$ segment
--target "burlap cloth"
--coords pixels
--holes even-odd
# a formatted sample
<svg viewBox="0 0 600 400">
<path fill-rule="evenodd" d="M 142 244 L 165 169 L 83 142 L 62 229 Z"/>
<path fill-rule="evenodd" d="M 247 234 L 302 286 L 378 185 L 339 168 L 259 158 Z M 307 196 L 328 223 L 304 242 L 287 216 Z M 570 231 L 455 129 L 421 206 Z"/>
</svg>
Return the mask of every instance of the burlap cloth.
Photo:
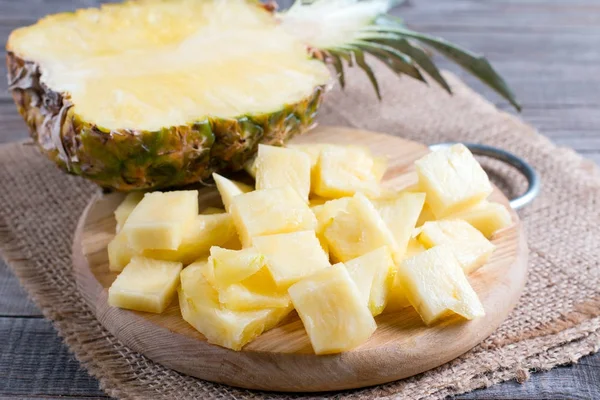
<svg viewBox="0 0 600 400">
<path fill-rule="evenodd" d="M 540 172 L 543 182 L 543 194 L 520 213 L 526 226 L 531 254 L 528 282 L 520 303 L 501 327 L 474 349 L 450 363 L 412 378 L 372 388 L 312 397 L 437 399 L 512 379 L 525 380 L 531 370 L 545 370 L 561 364 L 570 363 L 598 350 L 600 345 L 600 223 L 600 172 L 595 165 L 567 149 L 557 147 L 516 118 L 499 111 L 452 76 L 447 75 L 456 93 L 452 98 L 434 86 L 430 88 L 406 78 L 398 79 L 378 67 L 385 102 L 378 103 L 361 71 L 351 71 L 345 95 L 334 89 L 322 110 L 321 124 L 345 125 L 389 133 L 428 143 L 452 140 L 482 142 L 504 148 L 526 158 Z M 0 244 L 3 256 L 46 317 L 52 320 L 59 334 L 84 367 L 99 380 L 102 388 L 111 396 L 123 398 L 219 398 L 289 398 L 295 395 L 252 392 L 203 381 L 174 372 L 130 350 L 101 326 L 78 292 L 71 269 L 71 243 L 77 220 L 96 188 L 83 180 L 63 174 L 41 156 L 32 145 L 8 144 L 0 148 Z M 505 168 L 493 165 L 497 173 L 514 190 L 522 189 L 523 182 Z"/>
</svg>

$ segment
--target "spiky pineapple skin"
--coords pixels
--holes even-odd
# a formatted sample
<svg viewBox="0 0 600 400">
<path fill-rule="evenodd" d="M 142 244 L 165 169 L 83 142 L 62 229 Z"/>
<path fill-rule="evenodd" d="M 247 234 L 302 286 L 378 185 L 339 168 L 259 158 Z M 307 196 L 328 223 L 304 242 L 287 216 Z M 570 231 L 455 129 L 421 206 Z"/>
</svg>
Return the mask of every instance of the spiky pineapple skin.
<svg viewBox="0 0 600 400">
<path fill-rule="evenodd" d="M 312 94 L 297 103 L 284 105 L 274 112 L 255 115 L 246 115 L 231 119 L 207 118 L 185 125 L 168 127 L 155 131 L 124 129 L 108 130 L 84 120 L 77 115 L 67 93 L 57 93 L 42 83 L 38 64 L 22 59 L 9 50 L 7 57 L 9 88 L 19 111 L 29 128 L 31 136 L 43 153 L 66 172 L 89 179 L 102 187 L 123 191 L 166 188 L 194 183 L 208 179 L 213 172 L 232 171 L 240 170 L 243 166 L 256 152 L 259 143 L 275 145 L 282 145 L 293 136 L 303 133 L 313 125 L 325 90 L 325 86 L 317 86 Z"/>
</svg>

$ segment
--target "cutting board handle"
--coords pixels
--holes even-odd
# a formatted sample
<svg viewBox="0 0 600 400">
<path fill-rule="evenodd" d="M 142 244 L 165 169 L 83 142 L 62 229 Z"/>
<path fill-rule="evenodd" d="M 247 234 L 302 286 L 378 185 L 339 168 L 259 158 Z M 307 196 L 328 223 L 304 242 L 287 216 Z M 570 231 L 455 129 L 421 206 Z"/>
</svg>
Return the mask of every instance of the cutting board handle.
<svg viewBox="0 0 600 400">
<path fill-rule="evenodd" d="M 539 175 L 535 169 L 527 162 L 523 159 L 505 150 L 491 146 L 481 144 L 469 143 L 463 143 L 473 154 L 485 156 L 499 160 L 514 167 L 526 177 L 528 184 L 527 190 L 522 195 L 510 200 L 510 205 L 513 209 L 517 210 L 532 202 L 540 192 L 541 186 Z M 430 150 L 435 150 L 456 144 L 458 142 L 449 142 L 436 144 L 429 146 Z"/>
</svg>

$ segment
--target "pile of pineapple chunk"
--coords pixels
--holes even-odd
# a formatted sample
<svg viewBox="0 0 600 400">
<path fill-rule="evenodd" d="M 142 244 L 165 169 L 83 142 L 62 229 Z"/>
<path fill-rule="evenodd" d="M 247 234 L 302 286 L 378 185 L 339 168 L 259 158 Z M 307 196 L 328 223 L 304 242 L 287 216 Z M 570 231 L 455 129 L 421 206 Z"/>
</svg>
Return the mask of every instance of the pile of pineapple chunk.
<svg viewBox="0 0 600 400">
<path fill-rule="evenodd" d="M 225 209 L 208 208 L 199 213 L 198 192 L 193 190 L 129 194 L 116 210 L 117 234 L 108 246 L 110 270 L 120 272 L 109 290 L 109 303 L 114 306 L 141 311 L 162 313 L 177 294 L 183 319 L 204 335 L 210 343 L 237 350 L 277 324 L 294 309 L 301 319 L 316 354 L 336 353 L 351 349 L 366 341 L 377 328 L 374 316 L 387 311 L 398 312 L 411 305 L 428 325 L 452 313 L 468 319 L 484 316 L 484 308 L 466 277 L 487 262 L 495 247 L 489 240 L 496 231 L 511 224 L 511 216 L 504 206 L 486 200 L 493 190 L 487 175 L 466 147 L 460 144 L 430 153 L 415 162 L 419 183 L 402 190 L 393 191 L 381 184 L 386 168 L 386 159 L 372 155 L 368 149 L 356 146 L 313 144 L 284 148 L 260 145 L 256 159 L 245 168 L 255 181 L 255 187 L 214 174 L 214 179 Z"/>
</svg>

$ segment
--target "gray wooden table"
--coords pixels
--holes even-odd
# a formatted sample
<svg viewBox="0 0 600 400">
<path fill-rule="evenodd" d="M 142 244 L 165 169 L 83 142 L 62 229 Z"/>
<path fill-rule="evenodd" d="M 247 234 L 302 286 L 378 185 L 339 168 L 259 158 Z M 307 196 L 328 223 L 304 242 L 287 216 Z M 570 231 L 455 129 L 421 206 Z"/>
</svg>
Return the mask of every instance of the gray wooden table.
<svg viewBox="0 0 600 400">
<path fill-rule="evenodd" d="M 559 144 L 572 147 L 586 156 L 600 163 L 600 26 L 600 0 L 410 0 L 397 10 L 413 28 L 442 36 L 488 56 L 516 90 L 524 107 L 523 118 Z M 0 398 L 106 398 L 97 381 L 86 373 L 57 336 L 51 325 L 29 299 L 6 265 L 0 263 Z M 461 399 L 600 399 L 600 354 L 583 358 L 577 365 L 557 368 L 549 372 L 535 374 L 524 384 L 509 382 L 465 395 Z M 0 41 L 5 42 L 10 31 L 19 26 L 30 24 L 45 14 L 97 5 L 97 0 L 0 0 Z M 26 129 L 7 92 L 5 79 L 0 79 L 0 143 L 18 140 L 27 137 Z M 500 108 L 509 108 L 471 78 L 463 75 L 466 80 L 496 102 Z M 0 75 L 7 73 L 2 65 Z"/>
</svg>

